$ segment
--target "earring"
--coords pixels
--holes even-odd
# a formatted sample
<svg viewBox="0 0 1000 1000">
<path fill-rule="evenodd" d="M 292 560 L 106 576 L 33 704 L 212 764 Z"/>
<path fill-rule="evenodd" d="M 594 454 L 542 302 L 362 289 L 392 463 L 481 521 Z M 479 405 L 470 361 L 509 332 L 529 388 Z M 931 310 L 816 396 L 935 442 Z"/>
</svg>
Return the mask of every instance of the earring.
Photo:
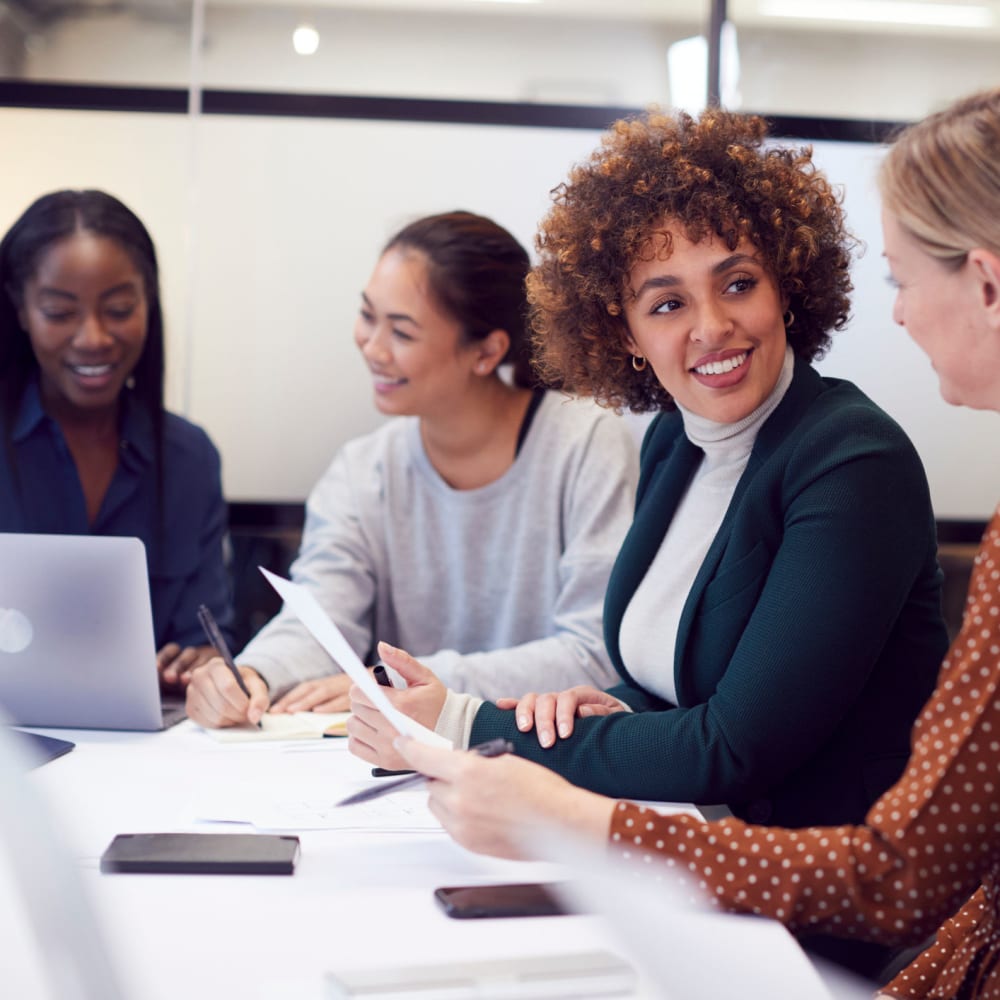
<svg viewBox="0 0 1000 1000">
<path fill-rule="evenodd" d="M 793 311 L 789 309 L 785 313 L 783 317 L 783 321 L 786 329 L 791 327 L 795 321 L 795 316 Z"/>
<path fill-rule="evenodd" d="M 134 389 L 135 385 L 135 379 L 134 375 L 129 375 L 125 382 L 125 387 L 130 390 Z"/>
<path fill-rule="evenodd" d="M 632 367 L 637 372 L 642 372 L 646 370 L 647 364 L 647 359 L 643 356 L 638 356 L 632 355 L 631 360 Z"/>
</svg>

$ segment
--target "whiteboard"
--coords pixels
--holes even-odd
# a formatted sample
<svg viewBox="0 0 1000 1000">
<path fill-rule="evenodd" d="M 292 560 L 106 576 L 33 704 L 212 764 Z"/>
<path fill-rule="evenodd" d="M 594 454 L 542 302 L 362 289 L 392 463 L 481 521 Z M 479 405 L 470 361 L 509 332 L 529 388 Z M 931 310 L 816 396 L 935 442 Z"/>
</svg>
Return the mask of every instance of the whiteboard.
<svg viewBox="0 0 1000 1000">
<path fill-rule="evenodd" d="M 9 159 L 0 200 L 0 222 L 6 227 L 35 195 L 61 186 L 102 186 L 124 198 L 148 224 L 160 252 L 168 326 L 168 403 L 206 428 L 222 451 L 226 494 L 233 501 L 301 501 L 341 443 L 378 425 L 367 372 L 353 345 L 352 330 L 360 294 L 383 243 L 399 226 L 420 215 L 461 207 L 492 216 L 531 249 L 534 230 L 549 204 L 549 191 L 598 144 L 600 132 L 573 129 L 212 115 L 189 121 L 182 116 L 0 109 L 0 133 L 18 155 Z M 986 519 L 1000 496 L 1000 467 L 988 448 L 998 415 L 950 407 L 942 401 L 928 360 L 891 320 L 892 295 L 883 258 L 874 175 L 881 150 L 867 143 L 816 142 L 816 159 L 835 183 L 844 185 L 849 226 L 867 245 L 854 270 L 853 320 L 818 367 L 823 373 L 852 379 L 898 420 L 911 436 L 926 465 L 938 519 Z"/>
</svg>

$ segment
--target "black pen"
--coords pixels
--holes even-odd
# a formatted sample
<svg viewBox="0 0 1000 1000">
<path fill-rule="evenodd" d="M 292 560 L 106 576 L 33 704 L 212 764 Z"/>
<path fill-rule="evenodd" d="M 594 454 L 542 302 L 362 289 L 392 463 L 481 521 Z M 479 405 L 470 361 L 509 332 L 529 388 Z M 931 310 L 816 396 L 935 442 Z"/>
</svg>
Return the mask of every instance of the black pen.
<svg viewBox="0 0 1000 1000">
<path fill-rule="evenodd" d="M 416 772 L 406 777 L 357 792 L 337 802 L 337 806 L 354 804 L 370 800 L 399 789 L 415 785 L 428 779 L 426 775 Z M 502 738 L 497 738 L 471 748 L 470 751 L 485 757 L 494 757 L 514 752 L 514 744 Z"/>
<path fill-rule="evenodd" d="M 199 620 L 209 641 L 234 676 L 241 690 L 249 700 L 252 696 L 237 667 L 223 635 L 209 608 L 204 605 L 200 605 L 197 612 Z"/>
</svg>

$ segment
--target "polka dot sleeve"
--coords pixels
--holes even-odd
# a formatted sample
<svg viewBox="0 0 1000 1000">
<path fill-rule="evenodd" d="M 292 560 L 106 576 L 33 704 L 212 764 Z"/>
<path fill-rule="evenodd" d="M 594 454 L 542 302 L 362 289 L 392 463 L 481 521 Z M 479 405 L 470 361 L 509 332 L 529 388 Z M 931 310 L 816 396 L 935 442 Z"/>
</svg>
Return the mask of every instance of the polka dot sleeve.
<svg viewBox="0 0 1000 1000">
<path fill-rule="evenodd" d="M 884 989 L 885 993 L 909 1000 L 920 1000 L 932 996 L 956 996 L 977 951 L 975 947 L 967 947 L 980 931 L 987 908 L 985 891 L 981 888 L 954 917 L 944 923 L 937 933 L 934 943 L 892 980 Z"/>
<path fill-rule="evenodd" d="M 718 906 L 775 917 L 793 929 L 890 943 L 912 943 L 929 934 L 983 882 L 992 890 L 1000 873 L 1000 594 L 1000 512 L 992 520 L 976 560 L 961 631 L 943 663 L 936 690 L 915 724 L 911 757 L 902 778 L 873 805 L 862 827 L 783 829 L 751 826 L 732 818 L 707 824 L 689 816 L 662 816 L 639 805 L 622 802 L 615 808 L 611 828 L 612 844 L 625 855 L 645 861 L 660 858 L 686 882 L 707 892 Z M 996 894 L 991 891 L 993 927 L 998 924 Z"/>
</svg>

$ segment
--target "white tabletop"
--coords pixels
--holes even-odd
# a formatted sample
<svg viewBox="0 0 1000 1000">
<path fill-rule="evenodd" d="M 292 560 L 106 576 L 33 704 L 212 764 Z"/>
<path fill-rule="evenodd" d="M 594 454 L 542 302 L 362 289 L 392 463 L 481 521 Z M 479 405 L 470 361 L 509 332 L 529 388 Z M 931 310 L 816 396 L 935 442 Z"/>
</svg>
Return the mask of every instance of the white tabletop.
<svg viewBox="0 0 1000 1000">
<path fill-rule="evenodd" d="M 131 997 L 143 1000 L 182 996 L 187 1000 L 289 998 L 308 1000 L 324 997 L 324 975 L 328 970 L 465 959 L 527 956 L 605 948 L 622 953 L 621 940 L 603 917 L 578 915 L 547 918 L 460 921 L 448 918 L 433 900 L 435 886 L 554 878 L 567 874 L 556 866 L 489 859 L 458 848 L 441 830 L 301 829 L 302 854 L 293 876 L 187 876 L 100 874 L 98 858 L 116 833 L 198 830 L 253 831 L 253 827 L 202 821 L 214 798 L 234 816 L 253 797 L 269 807 L 286 805 L 309 791 L 309 809 L 372 783 L 368 766 L 350 755 L 343 739 L 222 745 L 187 721 L 163 734 L 54 730 L 49 734 L 76 741 L 76 750 L 33 771 L 28 781 L 55 814 L 57 827 L 81 871 L 85 887 L 97 909 Z M 24 938 L 23 912 L 8 899 L 0 908 L 0 983 L 31 982 L 23 967 L 31 960 L 30 948 L 10 945 Z M 782 931 L 775 939 L 775 958 L 800 975 L 805 963 L 795 942 Z M 667 996 L 670 992 L 645 988 L 640 996 Z"/>
</svg>

